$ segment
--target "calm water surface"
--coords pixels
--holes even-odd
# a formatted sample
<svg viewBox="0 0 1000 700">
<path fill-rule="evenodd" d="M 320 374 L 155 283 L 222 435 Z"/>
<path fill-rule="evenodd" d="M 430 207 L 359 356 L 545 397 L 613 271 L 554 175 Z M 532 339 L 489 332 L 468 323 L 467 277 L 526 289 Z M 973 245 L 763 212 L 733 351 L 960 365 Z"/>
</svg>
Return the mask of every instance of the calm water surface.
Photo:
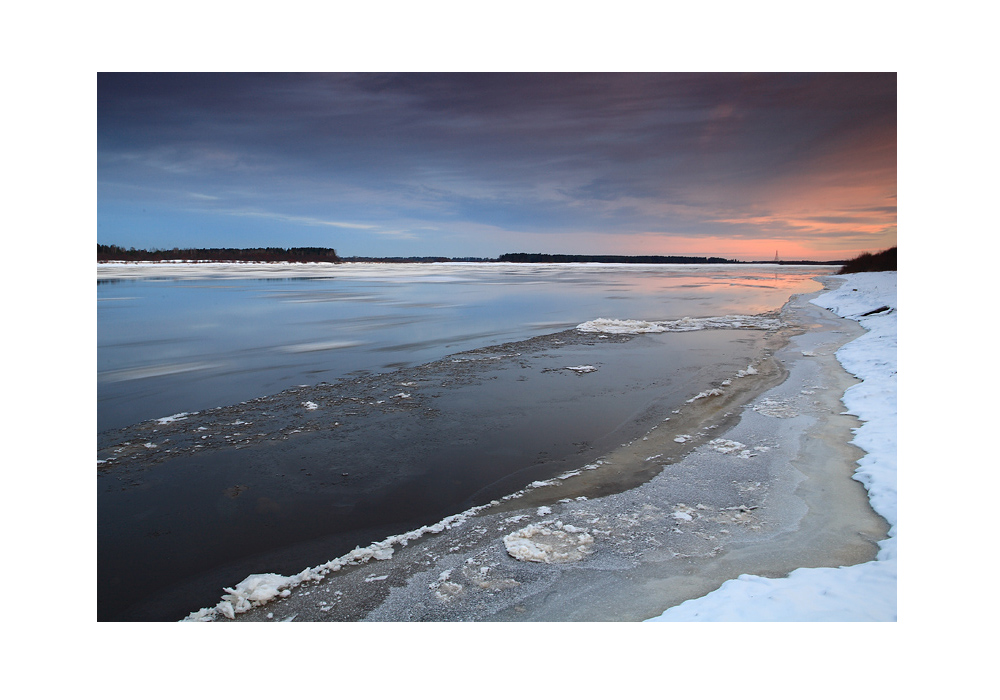
<svg viewBox="0 0 1000 700">
<path fill-rule="evenodd" d="M 169 265 L 98 265 L 98 432 L 176 413 L 238 403 L 295 386 L 335 380 L 359 372 L 381 372 L 419 364 L 452 353 L 566 329 L 597 317 L 661 320 L 735 313 L 754 314 L 779 308 L 791 295 L 821 288 L 812 278 L 829 270 L 812 267 L 772 266 L 667 266 L 583 264 L 523 265 L 497 264 Z"/>
</svg>

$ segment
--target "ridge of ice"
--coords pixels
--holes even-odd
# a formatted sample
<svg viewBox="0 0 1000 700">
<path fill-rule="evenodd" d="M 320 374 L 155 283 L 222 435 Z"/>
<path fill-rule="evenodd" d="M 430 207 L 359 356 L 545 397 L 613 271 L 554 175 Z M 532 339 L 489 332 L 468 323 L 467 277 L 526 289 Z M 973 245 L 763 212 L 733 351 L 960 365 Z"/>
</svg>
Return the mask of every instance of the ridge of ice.
<svg viewBox="0 0 1000 700">
<path fill-rule="evenodd" d="M 583 332 L 617 334 L 629 334 L 679 332 L 713 329 L 772 330 L 782 327 L 782 322 L 776 318 L 736 314 L 716 317 L 695 318 L 687 317 L 671 321 L 649 321 L 600 318 L 577 325 L 577 330 Z"/>
<path fill-rule="evenodd" d="M 215 606 L 202 608 L 190 614 L 181 621 L 213 621 L 220 615 L 230 619 L 255 607 L 261 606 L 278 597 L 287 597 L 293 589 L 306 582 L 323 580 L 328 573 L 338 571 L 347 566 L 356 566 L 364 564 L 371 560 L 387 560 L 392 558 L 395 546 L 403 546 L 430 533 L 437 533 L 461 526 L 470 517 L 496 503 L 473 507 L 461 513 L 449 516 L 432 525 L 424 526 L 400 535 L 394 535 L 365 547 L 357 547 L 349 553 L 318 566 L 305 569 L 296 575 L 286 576 L 272 573 L 251 575 L 232 588 L 224 588 L 225 594 Z"/>
</svg>

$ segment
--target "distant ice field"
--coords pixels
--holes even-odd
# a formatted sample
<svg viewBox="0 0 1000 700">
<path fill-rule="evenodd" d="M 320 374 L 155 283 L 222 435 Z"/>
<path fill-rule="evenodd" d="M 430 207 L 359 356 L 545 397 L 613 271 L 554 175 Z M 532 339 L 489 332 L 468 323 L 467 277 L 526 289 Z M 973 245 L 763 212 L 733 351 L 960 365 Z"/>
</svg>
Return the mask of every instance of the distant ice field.
<svg viewBox="0 0 1000 700">
<path fill-rule="evenodd" d="M 812 278 L 832 270 L 808 266 L 549 264 L 212 264 L 161 263 L 97 265 L 98 432 L 182 412 L 224 406 L 272 394 L 294 386 L 333 381 L 361 373 L 380 373 L 435 360 L 449 354 L 568 329 L 597 320 L 679 321 L 684 318 L 755 314 L 778 309 L 791 295 L 820 289 Z"/>
</svg>

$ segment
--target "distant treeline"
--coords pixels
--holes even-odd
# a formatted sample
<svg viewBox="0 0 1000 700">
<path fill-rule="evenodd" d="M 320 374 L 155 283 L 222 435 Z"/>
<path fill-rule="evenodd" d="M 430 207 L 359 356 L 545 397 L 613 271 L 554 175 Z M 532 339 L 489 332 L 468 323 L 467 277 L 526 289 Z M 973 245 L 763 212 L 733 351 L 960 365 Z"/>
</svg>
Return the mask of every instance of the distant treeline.
<svg viewBox="0 0 1000 700">
<path fill-rule="evenodd" d="M 276 247 L 239 249 L 235 248 L 175 248 L 167 250 L 159 249 L 150 251 L 113 245 L 97 244 L 97 261 L 137 261 L 190 260 L 221 262 L 339 262 L 340 259 L 333 248 L 313 247 L 280 248 Z"/>
<path fill-rule="evenodd" d="M 846 274 L 862 272 L 889 271 L 897 271 L 897 247 L 891 248 L 874 254 L 866 252 L 851 260 L 846 262 L 840 269 L 838 274 Z"/>
<path fill-rule="evenodd" d="M 338 256 L 334 249 L 321 247 L 265 248 L 182 248 L 147 250 L 111 245 L 97 244 L 97 262 L 119 261 L 148 262 L 179 260 L 223 262 L 353 262 L 408 263 L 458 262 L 477 263 L 501 262 L 508 263 L 621 263 L 644 264 L 741 264 L 739 260 L 714 257 L 648 255 L 627 256 L 623 255 L 584 255 L 528 253 L 508 253 L 495 258 L 427 256 L 399 257 Z M 876 265 L 875 269 L 895 269 L 895 248 L 875 255 L 865 254 L 845 265 L 844 269 L 860 260 L 862 265 Z M 840 265 L 846 261 L 819 262 L 806 260 L 796 261 L 753 261 L 746 264 L 819 265 Z M 878 267 L 885 256 L 890 253 L 892 267 Z"/>
<path fill-rule="evenodd" d="M 499 262 L 528 263 L 624 263 L 647 264 L 703 264 L 734 263 L 738 261 L 715 257 L 659 256 L 583 255 L 543 254 L 514 253 L 501 255 L 498 259 Z"/>
<path fill-rule="evenodd" d="M 462 257 L 454 258 L 439 256 L 426 256 L 422 257 L 418 256 L 406 257 L 376 257 L 352 256 L 339 258 L 341 262 L 365 262 L 388 263 L 424 263 L 447 262 L 496 262 L 496 259 L 475 257 Z"/>
</svg>

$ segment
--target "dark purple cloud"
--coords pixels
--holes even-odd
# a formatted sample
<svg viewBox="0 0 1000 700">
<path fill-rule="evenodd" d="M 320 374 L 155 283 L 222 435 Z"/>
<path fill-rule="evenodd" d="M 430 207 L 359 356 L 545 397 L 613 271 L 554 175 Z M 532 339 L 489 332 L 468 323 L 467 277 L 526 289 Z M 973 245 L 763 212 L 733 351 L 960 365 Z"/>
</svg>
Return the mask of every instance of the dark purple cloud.
<svg viewBox="0 0 1000 700">
<path fill-rule="evenodd" d="M 517 74 L 100 74 L 98 78 L 99 237 L 102 242 L 167 246 L 197 242 L 163 240 L 164 219 L 174 217 L 203 244 L 238 244 L 240 225 L 250 215 L 275 224 L 246 233 L 248 244 L 258 244 L 259 236 L 312 241 L 351 230 L 357 254 L 498 254 L 513 244 L 537 241 L 533 249 L 564 248 L 576 233 L 591 245 L 602 234 L 659 234 L 690 238 L 732 235 L 748 239 L 764 231 L 756 224 L 718 223 L 788 215 L 790 196 L 807 210 L 795 215 L 839 223 L 865 208 L 883 223 L 890 215 L 885 197 L 895 194 L 896 74 Z M 132 212 L 144 203 L 157 211 L 156 237 L 145 240 Z M 825 239 L 846 233 L 842 227 L 830 229 Z"/>
</svg>

